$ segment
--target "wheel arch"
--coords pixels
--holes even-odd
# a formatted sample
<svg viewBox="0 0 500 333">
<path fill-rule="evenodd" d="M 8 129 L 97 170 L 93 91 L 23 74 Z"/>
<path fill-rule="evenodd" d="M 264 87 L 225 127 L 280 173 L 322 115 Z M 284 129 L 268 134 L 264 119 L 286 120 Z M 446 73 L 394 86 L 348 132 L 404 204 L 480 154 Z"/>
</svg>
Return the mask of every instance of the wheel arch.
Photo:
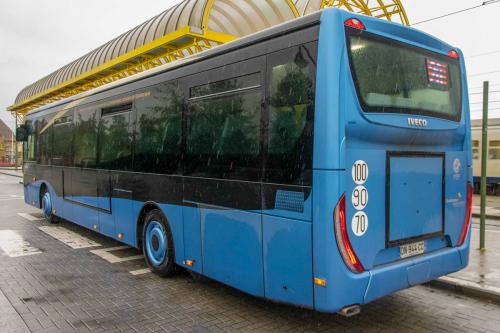
<svg viewBox="0 0 500 333">
<path fill-rule="evenodd" d="M 41 209 L 42 207 L 42 197 L 45 190 L 48 190 L 50 194 L 50 191 L 48 185 L 44 182 L 42 182 L 40 186 L 39 195 L 38 200 L 39 198 L 38 204 L 38 208 Z"/>
<path fill-rule="evenodd" d="M 139 213 L 136 224 L 136 246 L 138 249 L 142 249 L 142 232 L 145 220 L 146 215 L 151 211 L 156 209 L 160 210 L 165 217 L 166 217 L 164 213 L 159 204 L 153 201 L 148 201 L 143 204 L 143 205 Z"/>
</svg>

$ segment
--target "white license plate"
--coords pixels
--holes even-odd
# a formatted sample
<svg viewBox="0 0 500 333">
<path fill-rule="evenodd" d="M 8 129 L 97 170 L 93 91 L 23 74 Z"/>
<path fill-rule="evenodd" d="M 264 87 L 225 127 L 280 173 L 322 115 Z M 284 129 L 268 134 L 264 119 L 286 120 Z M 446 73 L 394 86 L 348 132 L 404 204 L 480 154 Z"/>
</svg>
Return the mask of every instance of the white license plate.
<svg viewBox="0 0 500 333">
<path fill-rule="evenodd" d="M 400 258 L 407 258 L 422 254 L 425 252 L 425 243 L 426 242 L 422 241 L 421 242 L 411 243 L 412 244 L 402 245 L 400 248 Z"/>
</svg>

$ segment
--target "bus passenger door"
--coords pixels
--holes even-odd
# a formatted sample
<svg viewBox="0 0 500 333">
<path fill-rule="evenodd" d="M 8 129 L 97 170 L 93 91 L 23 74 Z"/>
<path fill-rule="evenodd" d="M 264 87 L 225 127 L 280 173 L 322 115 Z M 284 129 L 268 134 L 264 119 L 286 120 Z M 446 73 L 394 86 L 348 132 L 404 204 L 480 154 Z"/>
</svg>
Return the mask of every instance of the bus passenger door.
<svg viewBox="0 0 500 333">
<path fill-rule="evenodd" d="M 98 157 L 97 162 L 99 170 L 99 195 L 101 232 L 118 240 L 130 245 L 135 245 L 136 241 L 135 226 L 135 217 L 133 211 L 132 191 L 133 187 L 132 160 L 132 149 L 134 126 L 134 116 L 132 110 L 134 96 L 119 96 L 101 102 L 97 105 L 100 115 L 98 137 Z"/>
<path fill-rule="evenodd" d="M 184 193 L 184 234 L 186 259 L 189 254 L 199 256 L 201 247 L 203 274 L 217 280 L 254 295 L 264 296 L 262 249 L 261 184 L 262 157 L 261 142 L 261 110 L 263 102 L 264 58 L 262 57 L 212 70 L 186 78 L 188 104 L 186 120 L 186 147 Z"/>
<path fill-rule="evenodd" d="M 114 237 L 115 235 L 114 219 L 111 213 L 111 185 L 110 172 L 106 170 L 97 170 L 97 191 L 98 197 L 99 219 L 99 232 L 109 237 Z"/>
<path fill-rule="evenodd" d="M 89 229 L 94 229 L 98 224 L 98 214 L 97 209 L 98 205 L 97 198 L 97 174 L 95 169 L 96 165 L 97 133 L 97 114 L 94 106 L 86 106 L 82 108 L 76 109 L 74 117 L 75 134 L 74 161 L 75 168 L 71 172 L 71 200 L 75 203 L 73 206 L 73 217 L 75 222 Z"/>
</svg>

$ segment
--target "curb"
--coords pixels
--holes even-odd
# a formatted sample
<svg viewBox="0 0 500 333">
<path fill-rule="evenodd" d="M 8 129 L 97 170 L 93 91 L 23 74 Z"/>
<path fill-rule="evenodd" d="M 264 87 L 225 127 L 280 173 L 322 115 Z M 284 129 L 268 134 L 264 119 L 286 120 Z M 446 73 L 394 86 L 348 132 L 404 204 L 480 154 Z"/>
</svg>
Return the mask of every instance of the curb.
<svg viewBox="0 0 500 333">
<path fill-rule="evenodd" d="M 441 288 L 471 296 L 477 297 L 495 302 L 500 303 L 500 288 L 480 284 L 456 278 L 446 276 L 430 282 L 430 286 Z"/>
<path fill-rule="evenodd" d="M 486 218 L 489 219 L 496 220 L 500 220 L 500 216 L 496 215 L 490 215 L 486 214 Z M 476 218 L 480 218 L 480 214 L 476 213 L 472 213 L 472 216 Z"/>
<path fill-rule="evenodd" d="M 18 175 L 10 173 L 0 171 L 0 175 L 1 174 L 5 175 L 19 178 L 23 178 L 23 176 L 22 175 Z"/>
</svg>

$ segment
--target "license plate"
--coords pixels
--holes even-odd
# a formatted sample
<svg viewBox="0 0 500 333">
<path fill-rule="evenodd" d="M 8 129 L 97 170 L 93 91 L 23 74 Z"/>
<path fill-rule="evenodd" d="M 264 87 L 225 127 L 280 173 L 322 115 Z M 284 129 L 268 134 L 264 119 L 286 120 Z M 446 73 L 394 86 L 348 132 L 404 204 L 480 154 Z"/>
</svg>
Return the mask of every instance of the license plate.
<svg viewBox="0 0 500 333">
<path fill-rule="evenodd" d="M 425 243 L 426 242 L 422 241 L 421 242 L 413 243 L 405 245 L 400 246 L 400 258 L 407 258 L 422 254 L 425 252 Z"/>
</svg>

